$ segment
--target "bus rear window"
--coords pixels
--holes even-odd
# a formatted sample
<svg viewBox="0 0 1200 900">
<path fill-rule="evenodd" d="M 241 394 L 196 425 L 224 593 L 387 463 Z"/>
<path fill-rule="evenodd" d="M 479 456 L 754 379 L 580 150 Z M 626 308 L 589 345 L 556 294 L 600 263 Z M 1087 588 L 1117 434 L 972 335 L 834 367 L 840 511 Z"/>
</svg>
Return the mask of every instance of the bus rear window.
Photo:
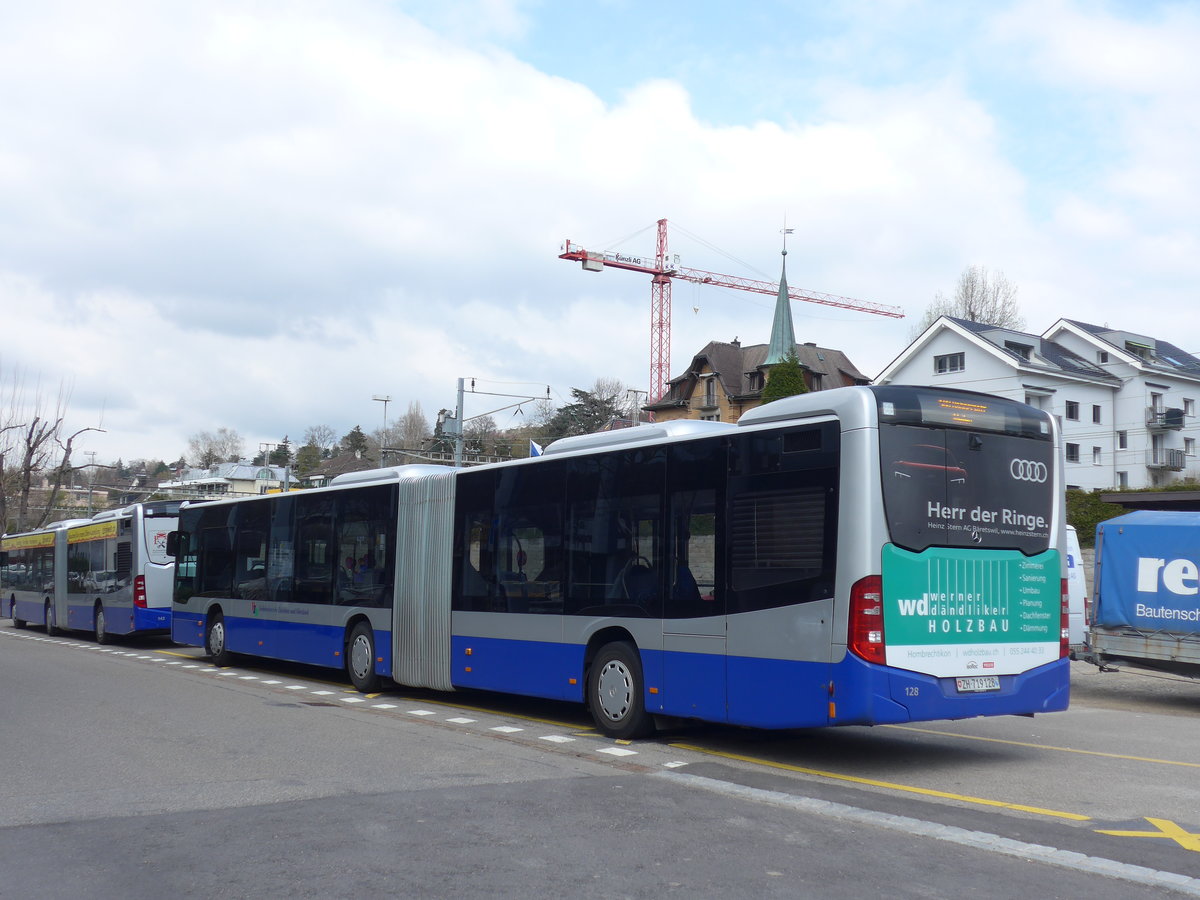
<svg viewBox="0 0 1200 900">
<path fill-rule="evenodd" d="M 887 522 L 893 542 L 916 553 L 930 546 L 1018 549 L 1030 556 L 1048 549 L 1054 498 L 1053 470 L 1053 443 L 1009 434 L 880 423 L 879 431 L 882 489 Z"/>
</svg>

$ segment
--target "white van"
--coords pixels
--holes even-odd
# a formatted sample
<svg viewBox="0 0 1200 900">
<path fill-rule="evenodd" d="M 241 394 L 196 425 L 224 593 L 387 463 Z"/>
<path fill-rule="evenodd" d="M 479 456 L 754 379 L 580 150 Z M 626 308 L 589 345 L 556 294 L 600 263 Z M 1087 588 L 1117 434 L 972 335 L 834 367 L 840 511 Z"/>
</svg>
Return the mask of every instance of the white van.
<svg viewBox="0 0 1200 900">
<path fill-rule="evenodd" d="M 1076 530 L 1072 525 L 1066 525 L 1067 536 L 1068 610 L 1068 629 L 1071 658 L 1075 659 L 1076 651 L 1086 649 L 1086 614 L 1089 595 L 1081 551 Z"/>
</svg>

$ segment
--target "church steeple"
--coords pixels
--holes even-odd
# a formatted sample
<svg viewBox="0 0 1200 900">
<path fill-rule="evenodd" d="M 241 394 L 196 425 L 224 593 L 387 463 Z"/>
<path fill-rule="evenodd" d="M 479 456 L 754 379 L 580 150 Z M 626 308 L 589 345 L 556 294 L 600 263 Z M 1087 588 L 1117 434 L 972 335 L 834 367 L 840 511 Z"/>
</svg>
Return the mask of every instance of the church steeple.
<svg viewBox="0 0 1200 900">
<path fill-rule="evenodd" d="M 774 365 L 783 361 L 795 348 L 795 337 L 786 278 L 786 245 L 782 251 L 783 258 L 781 276 L 769 347 L 765 365 Z M 785 242 L 786 232 L 791 229 L 785 229 Z"/>
</svg>

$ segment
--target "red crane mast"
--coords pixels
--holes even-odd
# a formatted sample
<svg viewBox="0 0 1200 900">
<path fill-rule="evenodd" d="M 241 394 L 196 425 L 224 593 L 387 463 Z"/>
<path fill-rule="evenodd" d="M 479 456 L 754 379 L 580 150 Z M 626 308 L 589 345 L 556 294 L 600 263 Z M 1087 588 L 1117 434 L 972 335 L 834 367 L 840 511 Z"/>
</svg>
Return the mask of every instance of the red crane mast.
<svg viewBox="0 0 1200 900">
<path fill-rule="evenodd" d="M 559 258 L 581 262 L 585 271 L 601 271 L 607 266 L 651 275 L 651 326 L 649 402 L 654 403 L 663 396 L 669 378 L 671 315 L 671 284 L 674 277 L 694 283 L 718 286 L 776 296 L 779 291 L 779 283 L 710 272 L 672 264 L 668 257 L 667 222 L 665 218 L 657 221 L 656 253 L 654 259 L 618 253 L 589 251 L 569 240 L 565 241 Z M 789 288 L 789 299 L 903 319 L 905 315 L 901 308 L 824 293 Z"/>
</svg>

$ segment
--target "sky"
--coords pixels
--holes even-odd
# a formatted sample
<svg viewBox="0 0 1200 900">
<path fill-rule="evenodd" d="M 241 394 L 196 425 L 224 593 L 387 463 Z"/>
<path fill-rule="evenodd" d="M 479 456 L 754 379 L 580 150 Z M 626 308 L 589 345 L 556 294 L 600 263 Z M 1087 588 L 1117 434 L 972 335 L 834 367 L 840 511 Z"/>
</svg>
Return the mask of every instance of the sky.
<svg viewBox="0 0 1200 900">
<path fill-rule="evenodd" d="M 795 302 L 796 339 L 842 350 L 865 375 L 876 376 L 910 341 L 913 320 L 970 265 L 983 265 L 1017 285 L 1028 332 L 1039 333 L 1063 317 L 1140 332 L 1200 353 L 1200 103 L 1200 3 L 1045 0 L 967 4 L 929 0 L 692 2 L 504 0 L 210 0 L 195 2 L 44 0 L 0 5 L 0 378 L 70 393 L 68 431 L 86 428 L 75 449 L 100 461 L 180 457 L 196 432 L 237 429 L 250 452 L 316 425 L 372 431 L 418 402 L 428 419 L 455 405 L 457 379 L 475 380 L 463 414 L 477 417 L 509 402 L 481 392 L 551 397 L 558 403 L 604 376 L 645 391 L 650 381 L 650 277 L 613 269 L 593 274 L 557 257 L 566 239 L 590 249 L 653 256 L 656 220 L 667 218 L 671 251 L 683 266 L 756 279 L 778 279 L 785 222 L 789 286 L 903 308 L 907 320 Z M 674 282 L 670 374 L 679 374 L 709 340 L 767 343 L 774 301 L 758 294 Z M 527 407 L 493 414 L 501 429 L 523 424 Z"/>
</svg>

